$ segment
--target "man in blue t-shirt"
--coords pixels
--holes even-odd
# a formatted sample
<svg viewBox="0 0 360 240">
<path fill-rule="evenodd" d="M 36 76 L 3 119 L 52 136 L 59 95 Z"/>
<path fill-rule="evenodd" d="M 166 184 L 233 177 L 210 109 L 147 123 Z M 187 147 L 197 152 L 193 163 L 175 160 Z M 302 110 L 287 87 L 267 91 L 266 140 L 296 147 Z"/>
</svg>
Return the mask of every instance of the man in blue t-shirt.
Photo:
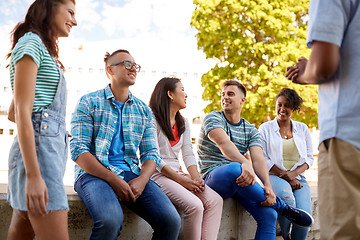
<svg viewBox="0 0 360 240">
<path fill-rule="evenodd" d="M 205 183 L 221 195 L 224 199 L 232 197 L 238 201 L 254 218 L 257 222 L 258 226 L 255 238 L 257 240 L 262 239 L 267 240 L 276 238 L 276 227 L 277 213 L 283 215 L 296 224 L 304 226 L 308 226 L 312 224 L 313 220 L 309 214 L 302 210 L 293 208 L 287 205 L 279 198 L 275 196 L 270 183 L 266 162 L 264 158 L 262 150 L 261 137 L 257 129 L 240 116 L 242 107 L 245 102 L 246 96 L 246 89 L 240 82 L 233 80 L 228 80 L 223 83 L 222 88 L 221 103 L 224 111 L 210 113 L 205 118 L 202 125 L 198 145 L 198 153 L 200 161 L 200 167 L 202 175 L 205 179 Z M 265 187 L 261 187 L 256 181 L 255 172 L 262 182 Z M 252 164 L 243 155 L 249 150 Z"/>
<path fill-rule="evenodd" d="M 310 6 L 307 45 L 312 48 L 309 60 L 301 57 L 296 65 L 287 69 L 286 77 L 296 83 L 303 84 L 319 84 L 319 110 L 318 114 L 320 134 L 319 157 L 319 175 L 318 186 L 319 201 L 320 233 L 321 239 L 359 239 L 360 233 L 360 183 L 360 130 L 359 126 L 360 118 L 360 7 L 360 0 L 312 0 Z"/>
</svg>

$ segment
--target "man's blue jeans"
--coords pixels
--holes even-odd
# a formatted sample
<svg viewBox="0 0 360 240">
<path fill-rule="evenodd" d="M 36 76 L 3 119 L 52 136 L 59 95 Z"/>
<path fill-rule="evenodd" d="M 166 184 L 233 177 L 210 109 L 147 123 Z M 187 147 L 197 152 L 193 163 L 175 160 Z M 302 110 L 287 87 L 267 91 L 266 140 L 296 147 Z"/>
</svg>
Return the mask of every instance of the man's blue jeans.
<svg viewBox="0 0 360 240">
<path fill-rule="evenodd" d="M 272 185 L 275 194 L 281 198 L 284 202 L 291 206 L 304 210 L 310 214 L 311 214 L 311 197 L 310 188 L 304 176 L 299 176 L 302 178 L 298 181 L 304 186 L 302 188 L 293 191 L 290 184 L 285 180 L 274 175 L 270 175 L 270 181 Z M 302 227 L 294 224 L 292 228 L 291 235 L 291 240 L 305 240 L 307 236 L 309 228 L 307 227 Z M 279 216 L 278 219 L 280 227 L 282 231 L 282 237 L 288 237 L 289 235 L 291 223 L 288 219 L 282 216 Z"/>
<path fill-rule="evenodd" d="M 232 163 L 220 166 L 211 171 L 205 178 L 205 183 L 209 186 L 225 199 L 232 197 L 236 199 L 254 218 L 257 222 L 258 225 L 256 233 L 255 240 L 267 240 L 276 238 L 276 228 L 277 212 L 281 213 L 285 206 L 285 204 L 278 196 L 274 205 L 270 207 L 265 207 L 260 204 L 266 200 L 265 194 L 263 188 L 257 183 L 244 187 L 237 186 L 236 180 L 242 173 L 241 163 L 233 162 Z"/>
<path fill-rule="evenodd" d="M 87 207 L 94 221 L 94 225 L 90 239 L 98 239 L 115 240 L 120 234 L 124 217 L 122 209 L 117 196 L 109 184 L 105 181 L 89 174 L 83 174 L 75 183 L 74 188 Z M 177 239 L 181 225 L 181 219 L 177 211 L 171 202 L 156 183 L 150 180 L 147 184 L 142 194 L 137 199 L 135 203 L 131 202 L 123 202 L 128 208 L 136 213 L 150 224 L 154 231 L 152 239 L 156 239 L 173 240 Z M 138 176 L 129 171 L 125 173 L 124 179 L 127 183 Z"/>
</svg>

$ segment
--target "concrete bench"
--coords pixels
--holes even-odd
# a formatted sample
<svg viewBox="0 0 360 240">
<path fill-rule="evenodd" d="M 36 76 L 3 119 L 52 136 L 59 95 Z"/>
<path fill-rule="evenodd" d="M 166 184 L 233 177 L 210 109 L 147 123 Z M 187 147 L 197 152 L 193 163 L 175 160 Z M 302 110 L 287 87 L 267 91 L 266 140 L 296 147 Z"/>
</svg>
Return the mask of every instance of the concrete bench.
<svg viewBox="0 0 360 240">
<path fill-rule="evenodd" d="M 218 237 L 219 240 L 234 240 L 239 239 L 243 240 L 254 239 L 256 228 L 256 223 L 249 213 L 244 210 L 242 206 L 232 199 L 226 199 L 224 203 L 221 225 Z M 79 240 L 85 240 L 89 239 L 93 223 L 86 207 L 82 201 L 72 189 L 72 187 L 67 187 L 67 191 L 70 210 L 69 211 L 69 229 L 70 239 Z M 141 218 L 123 206 L 124 216 L 123 230 L 119 239 L 126 240 L 142 240 L 151 239 L 152 233 L 151 227 Z M 11 219 L 12 210 L 9 204 L 6 200 L 6 184 L 0 184 L 0 239 L 6 239 L 8 227 Z M 311 228 L 307 239 L 311 240 L 320 239 L 319 233 L 320 231 L 318 219 L 317 196 L 316 185 L 312 189 L 312 206 L 313 216 L 315 220 L 315 224 Z M 181 232 L 179 238 L 179 239 L 183 239 Z M 282 239 L 280 236 L 276 239 Z"/>
</svg>

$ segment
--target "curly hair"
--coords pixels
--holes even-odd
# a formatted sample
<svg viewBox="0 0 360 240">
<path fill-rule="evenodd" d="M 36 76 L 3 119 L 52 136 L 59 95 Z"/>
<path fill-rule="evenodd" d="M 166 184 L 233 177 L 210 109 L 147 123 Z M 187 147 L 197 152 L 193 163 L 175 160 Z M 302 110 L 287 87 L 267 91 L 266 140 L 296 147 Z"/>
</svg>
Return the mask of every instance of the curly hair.
<svg viewBox="0 0 360 240">
<path fill-rule="evenodd" d="M 303 102 L 303 99 L 299 96 L 295 90 L 287 88 L 282 88 L 279 93 L 276 95 L 275 100 L 276 101 L 280 96 L 284 96 L 290 108 L 295 112 L 295 111 L 299 111 Z"/>
</svg>

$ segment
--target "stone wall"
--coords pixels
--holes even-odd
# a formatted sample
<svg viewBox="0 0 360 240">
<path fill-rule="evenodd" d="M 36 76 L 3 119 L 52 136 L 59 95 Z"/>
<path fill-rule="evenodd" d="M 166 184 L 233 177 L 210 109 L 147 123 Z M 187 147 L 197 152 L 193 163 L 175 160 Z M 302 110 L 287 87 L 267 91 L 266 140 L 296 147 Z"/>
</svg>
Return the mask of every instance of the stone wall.
<svg viewBox="0 0 360 240">
<path fill-rule="evenodd" d="M 228 199 L 224 201 L 224 205 L 221 225 L 218 237 L 219 240 L 249 240 L 254 238 L 256 229 L 256 223 L 252 216 L 242 208 L 242 206 L 232 199 Z M 79 240 L 88 240 L 91 233 L 92 220 L 82 200 L 78 197 L 76 193 L 68 189 L 68 199 L 70 208 L 69 213 L 69 229 L 70 239 Z M 119 238 L 123 240 L 142 240 L 151 239 L 152 229 L 144 220 L 123 206 L 124 214 L 124 218 L 123 229 Z M 11 217 L 11 208 L 6 200 L 6 186 L 3 185 L 0 189 L 0 239 L 6 239 L 7 231 Z M 315 223 L 311 228 L 307 240 L 315 240 L 320 239 L 319 233 L 320 229 L 319 229 L 316 187 L 312 187 L 312 210 Z M 181 232 L 179 238 L 183 240 Z M 283 239 L 279 237 L 276 239 Z"/>
</svg>

